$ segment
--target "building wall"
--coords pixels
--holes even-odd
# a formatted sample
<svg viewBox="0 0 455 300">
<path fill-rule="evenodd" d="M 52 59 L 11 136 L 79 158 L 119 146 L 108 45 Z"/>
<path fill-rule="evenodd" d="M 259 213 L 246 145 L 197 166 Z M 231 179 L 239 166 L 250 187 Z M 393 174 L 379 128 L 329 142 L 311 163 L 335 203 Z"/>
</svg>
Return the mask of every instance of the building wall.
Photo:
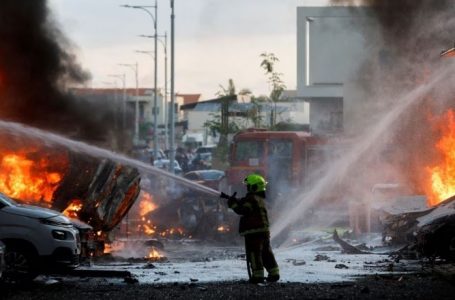
<svg viewBox="0 0 455 300">
<path fill-rule="evenodd" d="M 138 101 L 142 104 L 143 110 L 144 111 L 140 111 L 144 117 L 143 121 L 153 123 L 153 110 L 152 110 L 154 102 L 154 94 L 152 89 L 146 91 L 145 96 L 131 96 L 127 97 L 127 102 L 132 103 L 135 108 L 135 102 Z M 165 116 L 166 110 L 164 97 L 160 94 L 158 94 L 157 101 L 158 113 L 157 115 L 158 125 L 161 125 L 165 123 Z"/>
<path fill-rule="evenodd" d="M 323 124 L 339 124 L 333 120 L 335 115 L 343 114 L 343 105 L 350 103 L 348 99 L 344 99 L 346 94 L 345 86 L 358 70 L 362 63 L 369 54 L 367 43 L 361 30 L 356 24 L 362 23 L 369 27 L 374 27 L 373 20 L 368 14 L 368 8 L 364 7 L 298 7 L 297 12 L 297 97 L 310 101 L 310 126 L 316 133 L 323 133 L 328 128 Z M 341 128 L 332 128 L 328 131 L 337 130 Z M 346 119 L 341 116 L 342 120 Z"/>
</svg>

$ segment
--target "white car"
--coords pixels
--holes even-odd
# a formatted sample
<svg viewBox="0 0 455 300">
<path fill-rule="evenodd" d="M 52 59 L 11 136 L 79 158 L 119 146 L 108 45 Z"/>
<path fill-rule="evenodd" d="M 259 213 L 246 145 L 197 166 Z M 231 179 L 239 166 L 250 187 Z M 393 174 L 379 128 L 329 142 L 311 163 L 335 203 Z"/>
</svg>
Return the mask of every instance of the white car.
<svg viewBox="0 0 455 300">
<path fill-rule="evenodd" d="M 10 280 L 15 281 L 32 279 L 43 271 L 60 267 L 76 268 L 79 263 L 79 256 L 81 251 L 79 233 L 73 226 L 69 219 L 58 212 L 38 207 L 19 204 L 6 196 L 0 193 L 0 241 L 4 243 L 6 247 L 4 258 L 6 267 L 2 276 Z"/>
<path fill-rule="evenodd" d="M 153 166 L 161 169 L 168 170 L 169 170 L 170 160 L 166 159 L 162 159 L 158 160 L 155 160 Z M 177 175 L 181 175 L 183 171 L 182 170 L 178 162 L 178 161 L 175 160 L 174 163 L 174 173 Z"/>
</svg>

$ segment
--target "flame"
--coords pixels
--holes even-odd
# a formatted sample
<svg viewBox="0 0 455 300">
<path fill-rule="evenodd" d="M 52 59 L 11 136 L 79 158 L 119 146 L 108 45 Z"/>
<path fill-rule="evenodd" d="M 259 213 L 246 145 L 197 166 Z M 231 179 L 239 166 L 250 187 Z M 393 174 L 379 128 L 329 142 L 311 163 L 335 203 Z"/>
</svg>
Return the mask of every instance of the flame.
<svg viewBox="0 0 455 300">
<path fill-rule="evenodd" d="M 77 219 L 78 218 L 78 214 L 82 209 L 83 205 L 81 200 L 75 199 L 76 200 L 72 200 L 69 205 L 62 213 L 68 217 Z"/>
<path fill-rule="evenodd" d="M 153 202 L 153 198 L 151 194 L 145 192 L 141 192 L 140 204 L 139 205 L 140 212 L 140 216 L 143 217 L 149 213 L 153 211 L 158 208 L 158 205 Z"/>
<path fill-rule="evenodd" d="M 441 160 L 436 164 L 427 168 L 431 181 L 426 190 L 430 205 L 435 205 L 452 196 L 455 195 L 455 113 L 451 108 L 443 118 L 440 124 L 440 129 L 442 133 L 442 136 L 435 146 L 437 151 L 441 156 Z"/>
<path fill-rule="evenodd" d="M 152 247 L 152 248 L 149 253 L 147 257 L 148 259 L 152 259 L 155 260 L 160 259 L 164 257 L 155 247 Z"/>
<path fill-rule="evenodd" d="M 146 224 L 141 225 L 143 226 L 144 232 L 147 235 L 152 235 L 156 233 L 156 227 L 153 227 Z"/>
<path fill-rule="evenodd" d="M 219 232 L 228 232 L 230 231 L 229 227 L 222 225 L 218 227 L 217 230 Z"/>
<path fill-rule="evenodd" d="M 2 154 L 0 162 L 0 191 L 11 197 L 25 201 L 34 201 L 49 203 L 53 200 L 53 195 L 63 177 L 62 173 L 51 169 L 51 159 L 44 156 L 33 160 L 29 157 L 36 157 L 36 152 L 23 150 L 10 153 Z M 52 161 L 54 164 L 54 157 Z"/>
</svg>

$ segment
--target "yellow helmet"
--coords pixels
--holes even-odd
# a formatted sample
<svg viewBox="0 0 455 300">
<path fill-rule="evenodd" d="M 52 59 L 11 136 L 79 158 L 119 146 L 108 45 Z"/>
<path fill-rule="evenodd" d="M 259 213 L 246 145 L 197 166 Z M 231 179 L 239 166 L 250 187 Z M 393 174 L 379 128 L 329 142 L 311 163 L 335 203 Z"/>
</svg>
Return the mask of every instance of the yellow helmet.
<svg viewBox="0 0 455 300">
<path fill-rule="evenodd" d="M 247 186 L 247 190 L 251 192 L 262 192 L 266 190 L 267 181 L 260 175 L 255 173 L 248 175 L 244 180 L 244 184 L 248 185 Z"/>
</svg>

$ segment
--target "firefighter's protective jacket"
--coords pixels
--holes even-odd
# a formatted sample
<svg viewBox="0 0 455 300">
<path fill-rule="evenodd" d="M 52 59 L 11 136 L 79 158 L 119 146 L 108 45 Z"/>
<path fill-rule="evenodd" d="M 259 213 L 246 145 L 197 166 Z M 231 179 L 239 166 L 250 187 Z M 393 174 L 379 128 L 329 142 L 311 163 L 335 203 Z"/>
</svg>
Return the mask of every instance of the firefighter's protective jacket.
<svg viewBox="0 0 455 300">
<path fill-rule="evenodd" d="M 269 232 L 269 222 L 266 208 L 265 203 L 265 193 L 247 193 L 246 197 L 239 199 L 232 198 L 228 200 L 228 204 L 229 208 L 233 209 L 235 213 L 241 215 L 239 227 L 239 231 L 240 235 L 244 235 L 263 232 Z"/>
</svg>

